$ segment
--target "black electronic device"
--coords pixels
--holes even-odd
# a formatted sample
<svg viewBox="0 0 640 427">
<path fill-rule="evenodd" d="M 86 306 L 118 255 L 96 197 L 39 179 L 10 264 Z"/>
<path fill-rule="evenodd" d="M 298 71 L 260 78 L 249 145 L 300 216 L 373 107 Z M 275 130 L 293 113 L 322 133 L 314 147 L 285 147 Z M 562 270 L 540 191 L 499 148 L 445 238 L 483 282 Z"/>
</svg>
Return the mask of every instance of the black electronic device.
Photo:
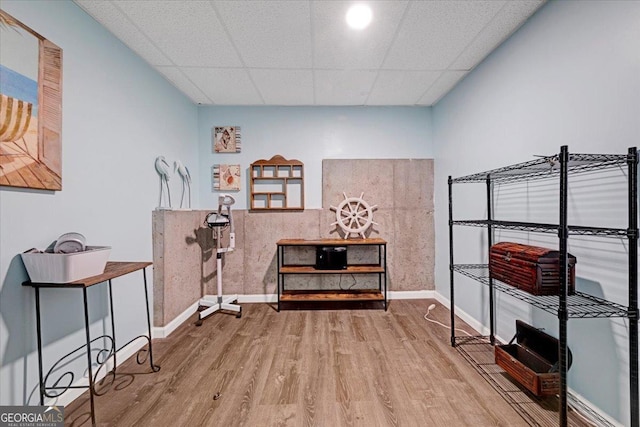
<svg viewBox="0 0 640 427">
<path fill-rule="evenodd" d="M 316 246 L 316 264 L 315 268 L 321 270 L 342 270 L 347 268 L 347 246 Z"/>
</svg>

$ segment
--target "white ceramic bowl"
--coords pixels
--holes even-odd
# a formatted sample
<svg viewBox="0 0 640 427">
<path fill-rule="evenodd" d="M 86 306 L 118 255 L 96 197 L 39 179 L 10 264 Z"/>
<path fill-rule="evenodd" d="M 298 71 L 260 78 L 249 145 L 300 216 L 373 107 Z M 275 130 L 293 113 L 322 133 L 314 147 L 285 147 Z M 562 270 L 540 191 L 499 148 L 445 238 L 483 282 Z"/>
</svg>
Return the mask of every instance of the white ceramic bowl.
<svg viewBox="0 0 640 427">
<path fill-rule="evenodd" d="M 54 247 L 54 253 L 70 253 L 81 252 L 85 250 L 86 246 L 86 240 L 84 236 L 79 233 L 72 232 L 70 233 L 66 233 L 62 235 L 58 238 L 56 243 Z"/>
</svg>

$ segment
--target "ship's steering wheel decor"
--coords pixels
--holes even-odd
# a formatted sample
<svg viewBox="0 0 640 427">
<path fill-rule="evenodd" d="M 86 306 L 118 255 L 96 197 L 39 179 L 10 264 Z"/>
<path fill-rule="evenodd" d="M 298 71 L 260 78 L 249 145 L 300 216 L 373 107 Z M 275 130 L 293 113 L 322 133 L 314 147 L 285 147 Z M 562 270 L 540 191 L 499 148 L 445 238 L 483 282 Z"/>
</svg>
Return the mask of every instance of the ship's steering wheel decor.
<svg viewBox="0 0 640 427">
<path fill-rule="evenodd" d="M 336 213 L 336 221 L 330 225 L 338 225 L 345 233 L 344 239 L 349 238 L 350 234 L 360 235 L 363 239 L 366 238 L 365 233 L 372 224 L 379 225 L 373 219 L 373 210 L 377 208 L 377 205 L 370 206 L 363 198 L 364 193 L 361 193 L 360 197 L 348 197 L 343 191 L 344 199 L 338 206 L 330 206 Z"/>
</svg>

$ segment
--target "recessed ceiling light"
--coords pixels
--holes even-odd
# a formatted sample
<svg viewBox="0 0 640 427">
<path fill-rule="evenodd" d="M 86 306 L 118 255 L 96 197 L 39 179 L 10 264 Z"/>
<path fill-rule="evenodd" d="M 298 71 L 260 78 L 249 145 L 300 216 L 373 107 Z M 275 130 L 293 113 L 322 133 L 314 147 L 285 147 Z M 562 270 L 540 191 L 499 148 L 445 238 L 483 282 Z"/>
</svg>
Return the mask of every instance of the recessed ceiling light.
<svg viewBox="0 0 640 427">
<path fill-rule="evenodd" d="M 369 6 L 362 4 L 355 4 L 348 9 L 346 16 L 346 20 L 348 24 L 351 28 L 360 30 L 366 28 L 370 23 L 372 19 L 372 12 Z"/>
</svg>

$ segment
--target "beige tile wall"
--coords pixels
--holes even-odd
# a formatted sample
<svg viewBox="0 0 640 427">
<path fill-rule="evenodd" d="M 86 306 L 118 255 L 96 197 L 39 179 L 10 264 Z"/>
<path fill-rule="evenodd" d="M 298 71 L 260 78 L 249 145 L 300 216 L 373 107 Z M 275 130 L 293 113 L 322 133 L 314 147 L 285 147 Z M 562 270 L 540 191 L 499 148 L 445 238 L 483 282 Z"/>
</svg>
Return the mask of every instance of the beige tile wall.
<svg viewBox="0 0 640 427">
<path fill-rule="evenodd" d="M 329 224 L 336 220 L 335 212 L 329 206 L 336 206 L 344 199 L 343 192 L 350 196 L 358 196 L 364 191 L 364 199 L 371 205 L 378 205 L 373 218 L 376 223 L 367 235 L 387 239 L 388 283 L 390 291 L 434 290 L 433 163 L 431 159 L 393 159 L 389 160 L 323 160 L 323 182 L 322 209 L 311 209 L 293 212 L 250 212 L 246 210 L 233 210 L 236 233 L 236 250 L 223 257 L 223 294 L 259 295 L 276 293 L 276 241 L 286 238 L 302 238 L 309 239 L 341 236 L 341 232 Z M 153 212 L 154 292 L 154 326 L 163 326 L 174 319 L 203 295 L 216 293 L 215 243 L 210 229 L 203 224 L 208 211 L 177 211 L 161 210 Z M 345 277 L 293 276 L 287 277 L 287 286 L 293 288 L 309 288 L 368 287 L 373 277 L 344 275 Z M 350 249 L 349 260 L 362 259 L 373 254 Z M 298 255 L 309 258 L 315 254 L 306 252 Z"/>
</svg>

